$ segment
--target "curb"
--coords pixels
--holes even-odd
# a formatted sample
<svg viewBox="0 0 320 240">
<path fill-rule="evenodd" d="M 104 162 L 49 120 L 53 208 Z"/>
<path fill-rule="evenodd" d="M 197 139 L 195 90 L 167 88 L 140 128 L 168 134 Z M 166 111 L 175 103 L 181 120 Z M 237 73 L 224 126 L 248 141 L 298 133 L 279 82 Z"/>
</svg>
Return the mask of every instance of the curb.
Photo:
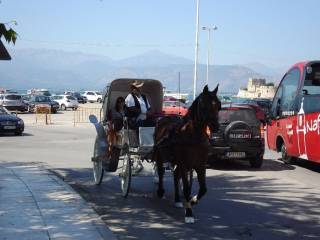
<svg viewBox="0 0 320 240">
<path fill-rule="evenodd" d="M 93 221 L 93 225 L 95 226 L 97 230 L 104 239 L 116 240 L 117 239 L 114 234 L 90 205 L 88 202 L 86 202 L 84 198 L 76 191 L 65 181 L 65 177 L 60 173 L 52 169 L 48 169 L 44 168 L 46 170 L 50 173 L 52 173 L 51 175 L 53 179 L 65 186 L 72 192 L 79 196 L 82 200 L 88 207 L 91 211 L 87 214 L 94 219 Z"/>
</svg>

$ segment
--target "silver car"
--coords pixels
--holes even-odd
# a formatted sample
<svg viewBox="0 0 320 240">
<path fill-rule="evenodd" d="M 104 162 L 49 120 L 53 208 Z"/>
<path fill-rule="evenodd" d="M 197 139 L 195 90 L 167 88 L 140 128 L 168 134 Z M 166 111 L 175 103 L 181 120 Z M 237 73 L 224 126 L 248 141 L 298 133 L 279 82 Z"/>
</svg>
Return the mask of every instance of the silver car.
<svg viewBox="0 0 320 240">
<path fill-rule="evenodd" d="M 22 96 L 17 94 L 1 94 L 0 97 L 0 106 L 5 107 L 7 110 L 12 111 L 25 111 L 26 109 L 26 105 L 22 98 Z"/>
</svg>

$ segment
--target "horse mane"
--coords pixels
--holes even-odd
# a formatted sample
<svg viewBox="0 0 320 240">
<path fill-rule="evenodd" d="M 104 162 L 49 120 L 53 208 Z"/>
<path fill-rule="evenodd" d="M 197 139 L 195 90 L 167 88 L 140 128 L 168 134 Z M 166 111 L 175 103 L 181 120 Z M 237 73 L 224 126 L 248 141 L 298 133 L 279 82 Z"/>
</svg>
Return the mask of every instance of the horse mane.
<svg viewBox="0 0 320 240">
<path fill-rule="evenodd" d="M 199 98 L 201 94 L 193 101 L 193 102 L 189 108 L 188 109 L 187 113 L 184 117 L 183 119 L 186 121 L 191 120 L 196 120 L 195 117 L 196 117 L 196 113 L 198 104 Z"/>
</svg>

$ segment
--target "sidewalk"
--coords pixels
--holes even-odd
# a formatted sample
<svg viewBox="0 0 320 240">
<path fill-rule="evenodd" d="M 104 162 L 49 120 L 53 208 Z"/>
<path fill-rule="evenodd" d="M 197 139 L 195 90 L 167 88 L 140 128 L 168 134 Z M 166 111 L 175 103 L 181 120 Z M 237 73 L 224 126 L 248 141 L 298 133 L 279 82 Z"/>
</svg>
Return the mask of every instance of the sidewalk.
<svg viewBox="0 0 320 240">
<path fill-rule="evenodd" d="M 23 240 L 28 239 L 32 240 L 57 239 L 75 239 L 79 240 L 86 239 L 90 240 L 101 239 L 116 239 L 113 234 L 102 221 L 99 217 L 88 205 L 74 190 L 55 175 L 35 164 L 20 164 L 0 163 L 0 240 Z"/>
</svg>

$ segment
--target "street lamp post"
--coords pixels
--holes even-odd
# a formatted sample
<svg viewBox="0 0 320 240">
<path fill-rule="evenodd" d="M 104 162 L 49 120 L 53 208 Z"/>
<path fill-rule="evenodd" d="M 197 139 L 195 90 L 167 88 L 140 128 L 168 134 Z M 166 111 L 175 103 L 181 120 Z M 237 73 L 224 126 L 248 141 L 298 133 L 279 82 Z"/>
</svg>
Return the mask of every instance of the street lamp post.
<svg viewBox="0 0 320 240">
<path fill-rule="evenodd" d="M 199 0 L 196 0 L 196 32 L 195 55 L 194 72 L 193 90 L 193 99 L 194 101 L 196 97 L 197 85 L 197 74 L 198 56 L 198 41 L 199 23 Z"/>
<path fill-rule="evenodd" d="M 217 26 L 207 27 L 203 26 L 205 27 L 202 27 L 202 30 L 206 30 L 208 31 L 207 48 L 207 64 L 206 81 L 206 85 L 208 85 L 209 77 L 209 70 L 210 62 L 209 64 L 210 56 L 210 40 L 211 30 L 213 30 L 213 31 L 218 29 Z"/>
</svg>

